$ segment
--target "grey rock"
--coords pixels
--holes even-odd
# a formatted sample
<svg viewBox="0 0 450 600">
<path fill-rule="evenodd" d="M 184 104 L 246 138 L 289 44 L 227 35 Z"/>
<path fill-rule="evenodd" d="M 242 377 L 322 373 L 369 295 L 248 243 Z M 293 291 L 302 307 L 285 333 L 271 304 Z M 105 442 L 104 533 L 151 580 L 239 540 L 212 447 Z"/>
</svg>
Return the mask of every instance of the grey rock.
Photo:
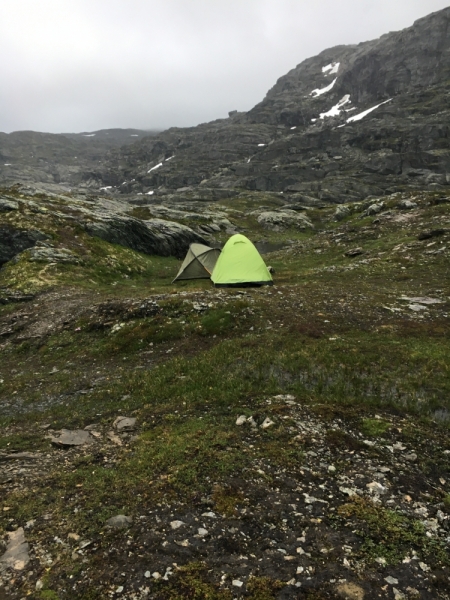
<svg viewBox="0 0 450 600">
<path fill-rule="evenodd" d="M 23 570 L 30 560 L 28 552 L 29 548 L 29 545 L 25 538 L 24 529 L 20 526 L 16 531 L 8 533 L 9 539 L 6 551 L 0 558 L 0 571 L 3 571 L 9 568 L 11 568 L 17 571 Z"/>
<path fill-rule="evenodd" d="M 364 254 L 364 252 L 362 248 L 358 247 L 359 248 L 355 248 L 348 250 L 349 251 L 345 252 L 345 256 L 349 257 L 353 257 L 358 256 Z"/>
<path fill-rule="evenodd" d="M 114 428 L 119 432 L 133 431 L 136 426 L 136 418 L 133 418 L 120 416 L 115 419 L 113 424 Z"/>
<path fill-rule="evenodd" d="M 341 205 L 336 207 L 336 210 L 334 216 L 335 220 L 340 221 L 344 219 L 351 214 L 351 213 L 350 209 L 346 206 Z"/>
<path fill-rule="evenodd" d="M 118 515 L 113 517 L 112 517 L 106 521 L 106 526 L 115 529 L 122 529 L 129 528 L 132 524 L 133 520 L 131 517 L 123 515 Z"/>
<path fill-rule="evenodd" d="M 30 230 L 20 229 L 8 224 L 4 225 L 0 224 L 0 266 L 4 264 L 12 259 L 21 252 L 34 246 L 37 241 L 46 239 L 47 237 L 44 233 L 38 230 Z"/>
<path fill-rule="evenodd" d="M 381 203 L 374 203 L 367 208 L 364 214 L 368 215 L 366 216 L 371 216 L 375 215 L 379 213 L 383 210 L 385 204 Z"/>
<path fill-rule="evenodd" d="M 18 210 L 19 208 L 19 203 L 14 200 L 4 197 L 0 197 L 0 212 L 5 212 L 9 211 Z"/>
<path fill-rule="evenodd" d="M 30 250 L 30 256 L 29 260 L 32 262 L 49 262 L 69 264 L 80 264 L 81 260 L 70 251 L 68 249 L 62 248 L 54 249 L 56 248 L 39 247 L 35 247 Z"/>
<path fill-rule="evenodd" d="M 174 222 L 157 219 L 153 219 L 145 221 L 132 217 L 116 214 L 111 214 L 94 222 L 90 221 L 85 223 L 85 228 L 88 233 L 109 242 L 121 245 L 141 252 L 163 256 L 175 256 L 179 258 L 183 258 L 192 242 L 207 244 L 206 240 L 187 226 Z"/>
<path fill-rule="evenodd" d="M 51 437 L 51 443 L 57 446 L 63 447 L 68 446 L 78 446 L 91 443 L 94 441 L 89 431 L 81 430 L 70 430 L 62 429 L 58 437 Z"/>
<path fill-rule="evenodd" d="M 309 228 L 313 228 L 313 224 L 311 222 L 306 216 L 295 211 L 285 209 L 282 211 L 270 211 L 262 212 L 257 218 L 257 220 L 264 228 L 276 231 L 280 231 L 292 227 L 302 230 Z"/>
<path fill-rule="evenodd" d="M 417 203 L 406 199 L 399 201 L 398 205 L 398 208 L 405 210 L 410 210 L 418 207 Z"/>
</svg>

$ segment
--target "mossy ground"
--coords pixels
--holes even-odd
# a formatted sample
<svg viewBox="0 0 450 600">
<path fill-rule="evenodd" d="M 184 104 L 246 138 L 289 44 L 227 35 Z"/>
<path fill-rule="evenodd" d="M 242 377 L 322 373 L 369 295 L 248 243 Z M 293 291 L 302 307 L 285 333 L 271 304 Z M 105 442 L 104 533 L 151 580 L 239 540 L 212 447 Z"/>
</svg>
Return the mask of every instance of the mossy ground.
<svg viewBox="0 0 450 600">
<path fill-rule="evenodd" d="M 418 233 L 450 223 L 450 203 L 433 204 L 433 195 L 421 195 L 417 211 L 405 214 L 391 207 L 374 221 L 358 212 L 336 224 L 329 209 L 311 211 L 316 230 L 308 233 L 286 232 L 280 238 L 293 242 L 268 258 L 275 269 L 274 288 L 216 291 L 207 280 L 172 285 L 179 263 L 173 258 L 149 257 L 90 237 L 76 229 L 63 227 L 40 212 L 7 217 L 44 230 L 80 257 L 80 265 L 31 263 L 26 254 L 0 271 L 0 287 L 38 294 L 28 303 L 0 305 L 0 353 L 0 403 L 2 407 L 0 452 L 39 451 L 55 457 L 53 468 L 30 480 L 7 483 L 0 514 L 0 534 L 38 518 L 40 526 L 26 534 L 33 547 L 54 547 L 53 537 L 64 539 L 74 530 L 103 549 L 122 543 L 126 534 L 104 531 L 105 519 L 119 513 L 138 515 L 150 507 L 188 502 L 194 505 L 209 496 L 212 509 L 232 520 L 255 501 L 232 481 L 256 464 L 261 465 L 261 485 L 273 489 L 276 471 L 297 472 L 309 447 L 308 437 L 295 443 L 290 429 L 297 422 L 288 405 L 272 398 L 288 394 L 324 424 L 326 442 L 338 461 L 364 448 L 363 439 L 375 440 L 381 446 L 397 441 L 443 449 L 449 443 L 450 379 L 450 297 L 448 252 L 431 253 L 449 243 L 448 235 L 419 242 Z M 443 547 L 433 542 L 414 520 L 365 500 L 341 503 L 332 526 L 357 533 L 361 539 L 357 559 L 370 565 L 381 556 L 394 566 L 411 547 L 439 569 L 448 564 Z M 107 570 L 108 558 L 100 553 L 74 558 L 70 551 L 53 551 L 53 562 L 35 573 L 46 571 L 44 588 L 36 595 L 33 578 L 19 577 L 20 597 L 30 593 L 39 598 L 102 598 L 106 588 L 84 574 Z M 117 447 L 104 440 L 91 451 L 53 450 L 43 427 L 77 429 L 95 423 L 106 431 L 119 413 L 138 418 L 139 436 Z M 211 577 L 207 561 L 187 562 L 168 584 L 155 582 L 154 598 L 230 598 L 234 595 Z M 449 511 L 448 461 L 424 453 L 419 459 L 423 476 L 444 478 L 434 499 Z M 263 600 L 276 597 L 283 584 L 272 573 L 268 580 L 263 573 L 246 585 L 246 597 Z M 259 423 L 269 412 L 277 425 L 250 439 L 247 430 L 234 425 L 237 415 L 252 415 Z M 154 299 L 158 307 L 154 314 L 132 316 L 127 302 Z M 416 312 L 410 306 L 416 296 L 430 296 L 441 301 Z M 261 233 L 249 218 L 242 223 L 258 238 Z M 344 252 L 359 246 L 364 254 L 351 259 Z M 104 303 L 117 303 L 107 316 L 102 312 Z M 344 425 L 342 431 L 330 426 L 338 417 Z M 77 590 L 67 591 L 71 580 L 79 582 Z M 323 593 L 306 590 L 304 598 Z"/>
</svg>

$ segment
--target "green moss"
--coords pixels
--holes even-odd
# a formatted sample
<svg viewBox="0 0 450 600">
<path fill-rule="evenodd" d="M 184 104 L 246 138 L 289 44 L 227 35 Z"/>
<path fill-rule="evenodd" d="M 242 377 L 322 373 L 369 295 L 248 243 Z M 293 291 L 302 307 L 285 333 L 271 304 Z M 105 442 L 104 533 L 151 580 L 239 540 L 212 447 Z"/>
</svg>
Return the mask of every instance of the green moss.
<svg viewBox="0 0 450 600">
<path fill-rule="evenodd" d="M 361 430 L 366 436 L 371 437 L 377 437 L 382 435 L 388 431 L 392 424 L 382 419 L 375 419 L 367 418 L 362 420 L 361 425 Z"/>
</svg>

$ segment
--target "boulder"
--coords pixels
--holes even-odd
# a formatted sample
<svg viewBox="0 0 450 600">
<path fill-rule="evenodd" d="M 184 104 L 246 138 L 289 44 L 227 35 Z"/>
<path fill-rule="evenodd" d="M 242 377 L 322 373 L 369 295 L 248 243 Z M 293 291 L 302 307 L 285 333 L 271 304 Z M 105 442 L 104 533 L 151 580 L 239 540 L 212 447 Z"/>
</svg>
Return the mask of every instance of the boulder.
<svg viewBox="0 0 450 600">
<path fill-rule="evenodd" d="M 346 206 L 342 205 L 338 205 L 336 209 L 334 216 L 335 220 L 340 221 L 344 219 L 350 215 L 351 213 L 350 209 Z"/>
<path fill-rule="evenodd" d="M 47 239 L 47 236 L 42 232 L 38 230 L 30 230 L 20 229 L 10 225 L 0 225 L 0 266 L 9 261 L 21 252 L 34 246 L 37 241 Z"/>
<path fill-rule="evenodd" d="M 19 205 L 16 201 L 9 198 L 4 197 L 0 197 L 0 212 L 5 212 L 9 211 L 18 210 L 19 209 Z"/>
<path fill-rule="evenodd" d="M 47 262 L 71 264 L 80 264 L 80 259 L 67 249 L 63 248 L 39 247 L 36 246 L 30 250 L 30 262 Z"/>
<path fill-rule="evenodd" d="M 207 241 L 189 227 L 170 221 L 159 219 L 152 219 L 145 221 L 127 215 L 111 214 L 93 222 L 86 222 L 84 226 L 87 233 L 100 238 L 108 242 L 118 244 L 140 252 L 152 255 L 184 257 L 191 243 L 195 242 L 207 245 Z"/>
<path fill-rule="evenodd" d="M 282 211 L 269 211 L 263 212 L 258 216 L 257 220 L 264 228 L 275 231 L 281 231 L 290 227 L 302 230 L 309 228 L 313 228 L 313 224 L 311 222 L 305 215 L 292 210 L 286 209 Z"/>
</svg>

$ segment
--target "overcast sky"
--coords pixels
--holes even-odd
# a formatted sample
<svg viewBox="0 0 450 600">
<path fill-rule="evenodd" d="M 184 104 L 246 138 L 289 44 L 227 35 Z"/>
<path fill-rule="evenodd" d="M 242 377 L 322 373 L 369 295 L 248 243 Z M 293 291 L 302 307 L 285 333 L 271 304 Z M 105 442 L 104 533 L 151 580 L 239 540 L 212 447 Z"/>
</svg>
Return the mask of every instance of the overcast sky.
<svg viewBox="0 0 450 600">
<path fill-rule="evenodd" d="M 76 132 L 115 127 L 130 127 L 146 129 L 193 125 L 226 116 L 229 110 L 248 110 L 262 99 L 278 78 L 306 58 L 334 45 L 357 43 L 409 26 L 418 18 L 448 6 L 448 0 L 0 0 L 0 131 L 8 132 L 27 129 L 52 132 Z"/>
</svg>

